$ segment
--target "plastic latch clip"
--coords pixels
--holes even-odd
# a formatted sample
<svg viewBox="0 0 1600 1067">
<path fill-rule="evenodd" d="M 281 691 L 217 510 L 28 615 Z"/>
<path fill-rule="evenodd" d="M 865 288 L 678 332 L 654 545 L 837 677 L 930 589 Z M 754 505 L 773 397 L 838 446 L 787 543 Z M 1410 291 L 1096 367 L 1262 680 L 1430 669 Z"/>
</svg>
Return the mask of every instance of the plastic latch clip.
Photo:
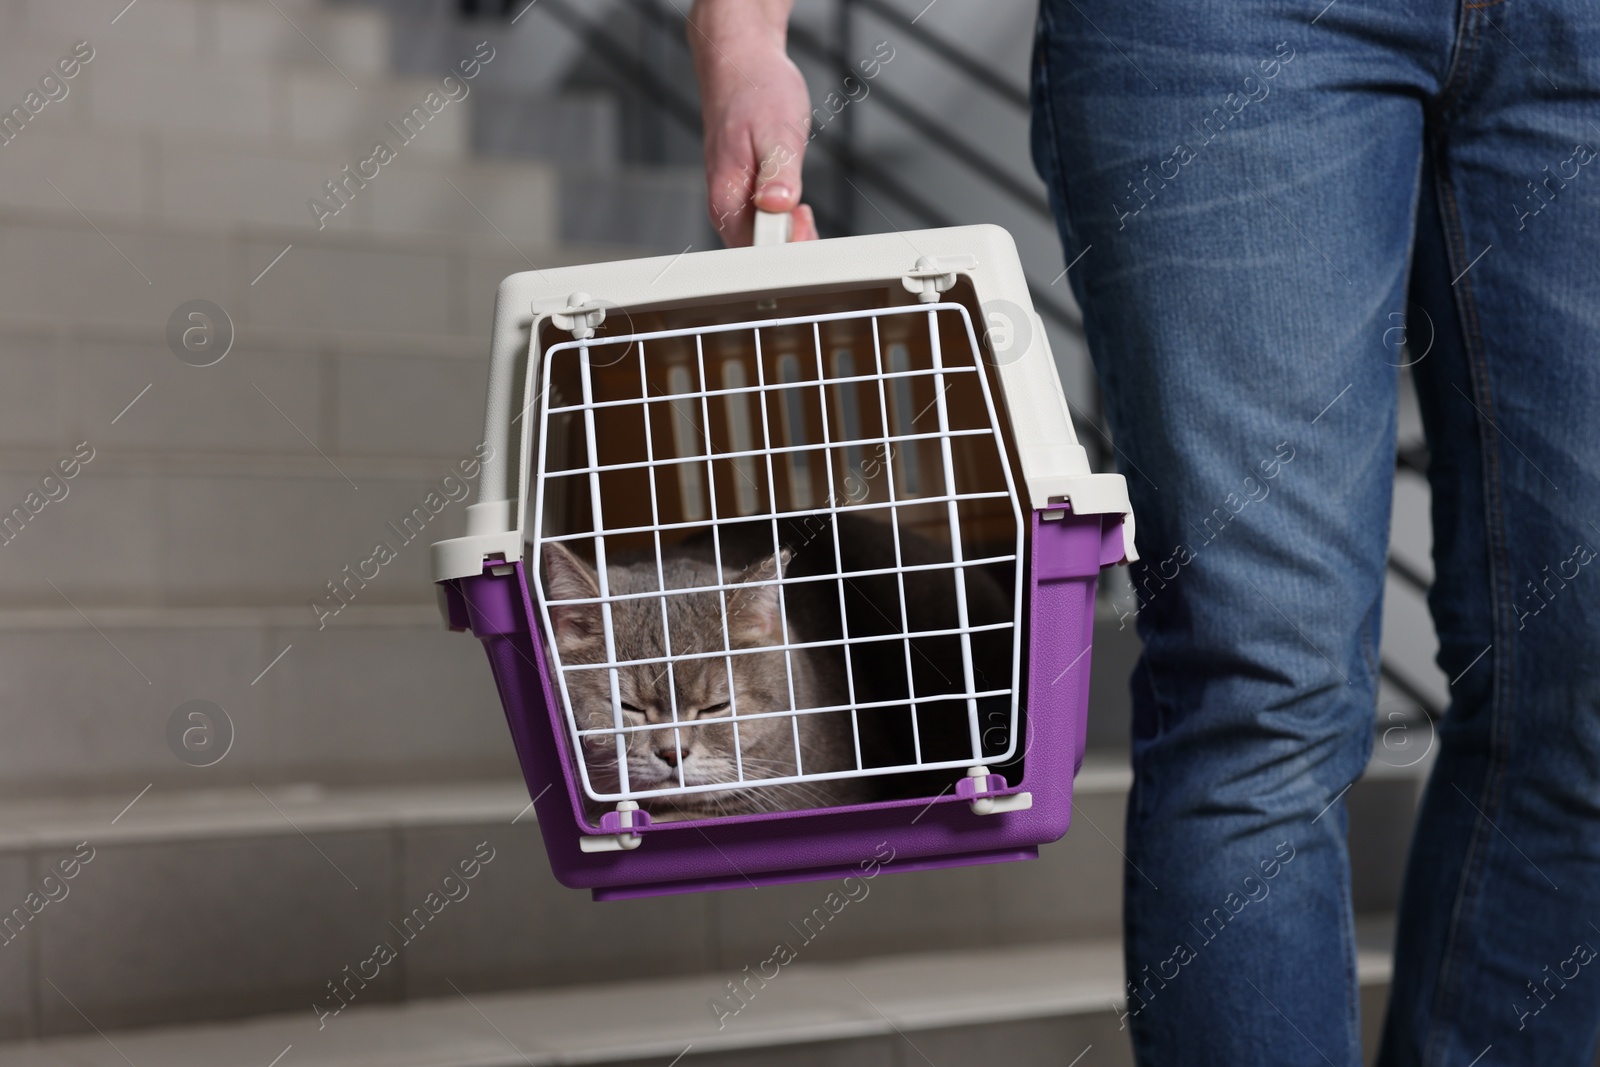
<svg viewBox="0 0 1600 1067">
<path fill-rule="evenodd" d="M 956 786 L 957 795 L 968 800 L 971 810 L 978 815 L 986 815 L 1031 809 L 1033 801 L 1031 792 L 1003 793 L 1009 786 L 1003 775 L 992 774 L 986 766 L 978 766 L 968 769 L 966 778 L 959 781 Z"/>
<path fill-rule="evenodd" d="M 601 819 L 601 827 L 606 833 L 580 836 L 579 842 L 581 851 L 588 853 L 627 851 L 638 848 L 643 839 L 635 830 L 649 827 L 651 821 L 649 813 L 641 810 L 636 802 L 624 801 L 618 804 L 616 810 L 604 814 Z"/>
</svg>

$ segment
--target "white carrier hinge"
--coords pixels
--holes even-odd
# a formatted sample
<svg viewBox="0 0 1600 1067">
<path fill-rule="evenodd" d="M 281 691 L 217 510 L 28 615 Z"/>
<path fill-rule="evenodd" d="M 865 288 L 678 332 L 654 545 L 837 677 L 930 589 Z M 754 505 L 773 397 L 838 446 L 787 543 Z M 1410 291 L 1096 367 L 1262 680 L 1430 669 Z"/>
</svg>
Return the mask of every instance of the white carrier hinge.
<svg viewBox="0 0 1600 1067">
<path fill-rule="evenodd" d="M 551 314 L 552 321 L 557 328 L 570 332 L 576 340 L 584 340 L 593 336 L 596 328 L 602 324 L 606 314 L 604 305 L 583 292 L 576 292 L 569 295 L 567 307 Z"/>
<path fill-rule="evenodd" d="M 919 258 L 910 272 L 902 276 L 902 284 L 907 291 L 917 296 L 920 302 L 936 302 L 940 295 L 955 286 L 957 272 L 974 270 L 977 264 L 974 256 L 966 255 L 934 258 L 924 256 Z"/>
</svg>

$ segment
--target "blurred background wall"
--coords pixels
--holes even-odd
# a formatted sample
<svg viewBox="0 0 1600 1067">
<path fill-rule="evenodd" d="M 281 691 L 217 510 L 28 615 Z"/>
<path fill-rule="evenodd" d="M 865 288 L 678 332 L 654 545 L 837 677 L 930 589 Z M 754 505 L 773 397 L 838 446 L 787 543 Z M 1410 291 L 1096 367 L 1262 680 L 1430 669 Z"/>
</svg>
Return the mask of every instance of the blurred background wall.
<svg viewBox="0 0 1600 1067">
<path fill-rule="evenodd" d="M 808 885 L 599 906 L 550 879 L 491 679 L 476 642 L 441 630 L 427 568 L 427 543 L 459 532 L 464 501 L 416 511 L 472 458 L 480 433 L 490 310 L 499 278 L 532 267 L 713 248 L 699 159 L 698 106 L 684 42 L 686 0 L 389 0 L 10 0 L 0 13 L 0 680 L 0 1063 L 542 1063 L 666 1063 L 698 1039 L 686 1062 L 899 1064 L 981 1050 L 1020 1063 L 1127 1063 L 1118 936 L 1127 725 L 1125 678 L 1138 651 L 1125 577 L 1108 579 L 1095 655 L 1091 739 L 1073 832 L 1035 863 L 888 877 L 734 1024 L 705 1039 L 706 1001 L 762 959 L 824 892 Z M 1113 462 L 1052 221 L 1027 156 L 1026 83 L 1033 9 L 1026 0 L 800 0 L 791 41 L 819 111 L 806 180 L 824 235 L 995 221 L 1015 234 L 1086 445 L 1102 470 Z M 1442 693 L 1422 597 L 1431 576 L 1419 424 L 1404 406 L 1376 758 L 1349 800 L 1370 1029 L 1388 979 L 1386 928 Z M 484 846 L 494 859 L 373 978 L 349 985 L 399 918 Z M 398 556 L 355 592 L 342 582 L 385 539 Z M 371 181 L 348 178 L 381 138 L 398 147 Z M 863 59 L 887 56 L 873 80 L 844 80 Z M 396 131 L 432 91 L 445 103 Z"/>
</svg>

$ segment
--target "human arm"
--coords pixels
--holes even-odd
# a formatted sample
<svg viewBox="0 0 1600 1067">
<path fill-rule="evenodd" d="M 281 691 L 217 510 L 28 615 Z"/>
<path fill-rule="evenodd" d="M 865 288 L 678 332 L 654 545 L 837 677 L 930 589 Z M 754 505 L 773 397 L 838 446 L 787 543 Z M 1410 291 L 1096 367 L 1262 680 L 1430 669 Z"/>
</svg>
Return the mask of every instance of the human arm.
<svg viewBox="0 0 1600 1067">
<path fill-rule="evenodd" d="M 728 246 L 750 245 L 755 210 L 794 213 L 792 240 L 816 239 L 817 234 L 810 208 L 801 203 L 801 168 L 809 130 L 810 102 L 803 76 L 785 52 L 787 24 L 794 0 L 696 0 L 689 15 L 687 33 L 701 94 L 709 212 L 714 225 Z"/>
</svg>

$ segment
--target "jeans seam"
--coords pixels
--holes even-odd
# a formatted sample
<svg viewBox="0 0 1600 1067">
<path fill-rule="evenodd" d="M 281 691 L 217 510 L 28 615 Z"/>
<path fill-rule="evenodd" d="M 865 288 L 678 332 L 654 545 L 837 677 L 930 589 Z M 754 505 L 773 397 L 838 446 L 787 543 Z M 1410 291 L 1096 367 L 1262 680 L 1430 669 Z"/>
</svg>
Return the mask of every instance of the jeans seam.
<svg viewBox="0 0 1600 1067">
<path fill-rule="evenodd" d="M 1479 21 L 1474 13 L 1484 6 L 1467 0 L 1462 0 L 1455 39 L 1453 43 L 1451 60 L 1439 93 L 1433 104 L 1433 110 L 1442 123 L 1444 117 L 1461 94 L 1470 75 L 1475 57 L 1478 38 Z"/>
<path fill-rule="evenodd" d="M 1386 582 L 1380 580 L 1374 606 L 1377 614 L 1376 619 L 1367 635 L 1369 639 L 1375 635 L 1376 641 L 1368 655 L 1368 671 L 1375 693 L 1381 678 L 1382 656 L 1383 611 L 1386 600 Z M 1427 172 L 1425 156 L 1429 150 L 1425 141 L 1418 158 L 1409 213 L 1411 229 L 1414 234 L 1419 224 L 1421 197 L 1421 181 Z M 1415 266 L 1416 255 L 1414 238 L 1406 247 L 1403 277 L 1408 280 L 1403 313 L 1409 317 L 1410 301 L 1410 282 Z M 1400 371 L 1396 370 L 1397 390 Z M 1391 492 L 1393 484 L 1393 477 L 1391 473 Z"/>
<path fill-rule="evenodd" d="M 1488 814 L 1474 822 L 1440 958 L 1433 1008 L 1423 1046 L 1423 1064 L 1439 1064 L 1445 1052 L 1441 1021 L 1452 1018 L 1460 972 L 1462 916 L 1469 902 L 1479 894 L 1492 834 L 1484 829 Z M 1499 457 L 1492 438 L 1479 423 L 1479 447 L 1483 460 L 1484 521 L 1490 577 L 1491 628 L 1503 648 L 1506 636 L 1504 605 L 1510 601 L 1502 589 L 1510 571 L 1505 555 L 1504 524 Z M 1504 711 L 1509 683 L 1509 658 L 1496 652 L 1489 663 L 1495 675 L 1489 696 L 1490 740 L 1488 765 L 1477 804 L 1486 813 L 1496 811 L 1507 762 L 1509 720 Z M 1493 409 L 1481 330 L 1470 278 L 1461 276 L 1456 301 L 1463 328 L 1463 344 L 1473 391 L 1490 419 Z M 1450 257 L 1457 263 L 1466 259 L 1465 238 L 1455 193 L 1442 163 L 1435 169 L 1444 225 L 1450 244 Z"/>
<path fill-rule="evenodd" d="M 1356 1053 L 1355 1062 L 1361 1063 L 1360 993 L 1358 947 L 1354 938 L 1353 915 L 1353 902 L 1350 881 L 1348 846 L 1346 852 L 1345 870 L 1341 878 L 1340 891 L 1342 916 L 1341 921 L 1341 939 L 1344 948 L 1348 990 L 1350 998 L 1347 1014 L 1346 1055 L 1353 1049 Z"/>
</svg>

